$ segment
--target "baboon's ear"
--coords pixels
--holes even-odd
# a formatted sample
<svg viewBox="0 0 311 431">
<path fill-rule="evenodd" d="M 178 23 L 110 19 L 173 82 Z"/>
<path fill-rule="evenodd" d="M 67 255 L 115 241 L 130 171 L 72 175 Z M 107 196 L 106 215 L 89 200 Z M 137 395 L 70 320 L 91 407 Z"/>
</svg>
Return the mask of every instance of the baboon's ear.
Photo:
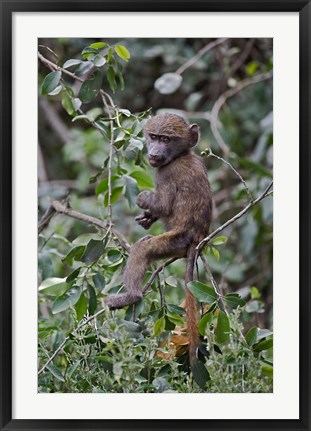
<svg viewBox="0 0 311 431">
<path fill-rule="evenodd" d="M 190 137 L 189 146 L 192 147 L 196 145 L 198 141 L 200 132 L 200 129 L 198 125 L 197 124 L 193 124 L 189 126 Z"/>
</svg>

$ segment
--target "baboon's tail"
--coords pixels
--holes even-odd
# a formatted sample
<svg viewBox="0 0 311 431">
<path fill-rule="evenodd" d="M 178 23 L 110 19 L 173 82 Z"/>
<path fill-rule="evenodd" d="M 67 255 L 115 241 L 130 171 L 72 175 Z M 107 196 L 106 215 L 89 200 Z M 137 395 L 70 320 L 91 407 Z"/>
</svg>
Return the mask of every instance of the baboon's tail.
<svg viewBox="0 0 311 431">
<path fill-rule="evenodd" d="M 195 260 L 196 253 L 195 246 L 191 246 L 188 252 L 187 257 L 187 261 L 185 281 L 186 287 L 186 307 L 187 315 L 187 330 L 189 342 L 189 357 L 190 365 L 192 365 L 196 358 L 196 353 L 198 346 L 199 341 L 198 324 L 198 320 L 197 316 L 198 312 L 196 300 L 188 288 L 188 283 L 193 280 L 193 275 Z"/>
</svg>

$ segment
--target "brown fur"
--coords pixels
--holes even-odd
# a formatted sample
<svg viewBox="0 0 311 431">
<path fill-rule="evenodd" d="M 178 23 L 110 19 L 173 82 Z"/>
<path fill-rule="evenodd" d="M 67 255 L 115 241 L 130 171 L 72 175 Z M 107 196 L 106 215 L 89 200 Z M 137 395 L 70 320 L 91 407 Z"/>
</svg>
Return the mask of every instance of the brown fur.
<svg viewBox="0 0 311 431">
<path fill-rule="evenodd" d="M 135 219 L 147 230 L 159 217 L 163 220 L 167 232 L 155 237 L 147 237 L 132 246 L 124 274 L 125 294 L 113 295 L 106 298 L 106 303 L 112 308 L 120 308 L 136 302 L 142 298 L 142 281 L 149 264 L 156 259 L 175 257 L 188 257 L 186 276 L 186 284 L 193 279 L 193 267 L 195 247 L 208 233 L 212 214 L 212 196 L 205 167 L 201 159 L 194 155 L 191 148 L 197 143 L 199 132 L 198 126 L 188 124 L 181 117 L 171 114 L 164 114 L 149 119 L 145 128 L 150 163 L 157 168 L 156 173 L 156 192 L 144 191 L 137 197 L 137 205 L 146 211 Z M 190 362 L 194 362 L 198 342 L 196 302 L 190 291 L 186 288 L 187 327 L 190 345 Z M 164 141 L 168 136 L 169 142 Z"/>
</svg>

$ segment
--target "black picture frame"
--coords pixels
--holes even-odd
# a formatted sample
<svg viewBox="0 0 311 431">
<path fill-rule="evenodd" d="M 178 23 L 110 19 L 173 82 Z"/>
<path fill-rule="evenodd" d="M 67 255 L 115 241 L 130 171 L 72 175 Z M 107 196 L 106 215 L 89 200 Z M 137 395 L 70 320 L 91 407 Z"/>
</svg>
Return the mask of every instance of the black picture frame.
<svg viewBox="0 0 311 431">
<path fill-rule="evenodd" d="M 62 1 L 23 0 L 19 1 L 0 0 L 1 10 L 1 121 L 0 125 L 1 135 L 0 157 L 1 165 L 0 236 L 1 240 L 0 257 L 1 284 L 0 289 L 1 326 L 0 355 L 1 366 L 0 373 L 0 430 L 66 430 L 70 429 L 81 430 L 166 430 L 273 430 L 277 429 L 290 430 L 311 430 L 310 414 L 311 410 L 310 395 L 311 381 L 310 366 L 311 362 L 310 347 L 310 267 L 310 169 L 311 165 L 310 150 L 310 96 L 311 92 L 310 79 L 311 75 L 310 36 L 311 10 L 310 1 L 294 0 L 219 0 L 207 1 L 164 0 L 150 1 L 142 0 L 128 1 L 124 0 Z M 300 329 L 300 376 L 299 380 L 300 392 L 300 418 L 296 420 L 170 420 L 39 420 L 35 419 L 21 420 L 12 419 L 12 268 L 12 184 L 12 16 L 14 12 L 87 12 L 85 11 L 138 12 L 243 12 L 299 12 L 300 104 L 300 123 L 299 127 L 300 137 L 299 151 L 300 187 L 299 191 L 300 205 L 300 224 L 299 228 L 300 246 L 300 313 L 299 317 Z"/>
</svg>

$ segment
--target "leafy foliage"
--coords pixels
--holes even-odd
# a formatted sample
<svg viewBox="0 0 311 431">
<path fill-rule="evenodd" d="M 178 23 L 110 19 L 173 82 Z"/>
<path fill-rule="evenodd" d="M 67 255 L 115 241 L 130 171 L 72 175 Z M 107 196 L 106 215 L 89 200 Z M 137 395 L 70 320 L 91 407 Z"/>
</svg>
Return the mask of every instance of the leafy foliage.
<svg viewBox="0 0 311 431">
<path fill-rule="evenodd" d="M 191 111 L 191 117 L 201 125 L 202 134 L 199 152 L 205 157 L 216 204 L 216 215 L 213 228 L 220 226 L 247 204 L 248 194 L 233 170 L 219 159 L 209 157 L 209 147 L 215 155 L 221 151 L 206 119 L 215 102 L 227 89 L 234 88 L 245 80 L 271 69 L 272 49 L 270 39 L 255 39 L 247 57 L 241 53 L 251 45 L 247 39 L 231 39 L 215 48 L 216 60 L 210 51 L 192 65 L 192 72 L 177 73 L 178 67 L 205 45 L 205 40 L 166 40 L 130 39 L 123 41 L 110 41 L 48 39 L 40 41 L 40 45 L 51 47 L 62 59 L 49 74 L 42 64 L 39 75 L 44 119 L 40 110 L 39 139 L 46 166 L 47 181 L 40 181 L 39 192 L 40 219 L 49 204 L 49 199 L 64 199 L 70 191 L 70 205 L 78 211 L 106 222 L 106 228 L 62 215 L 56 214 L 40 233 L 38 246 L 39 292 L 39 392 L 272 392 L 273 367 L 272 352 L 272 208 L 271 197 L 266 198 L 246 215 L 210 241 L 204 251 L 209 270 L 199 258 L 197 265 L 197 277 L 188 287 L 202 308 L 198 326 L 201 339 L 197 362 L 189 369 L 184 300 L 184 261 L 173 262 L 153 278 L 151 267 L 145 278 L 146 295 L 140 303 L 112 313 L 104 308 L 103 301 L 105 295 L 122 291 L 122 274 L 129 250 L 116 233 L 123 234 L 130 243 L 142 237 L 142 229 L 132 221 L 137 214 L 136 197 L 139 192 L 154 185 L 152 170 L 145 161 L 143 129 L 151 105 L 156 110 Z M 268 186 L 272 173 L 272 113 L 271 82 L 265 81 L 247 87 L 228 100 L 219 115 L 219 129 L 231 152 L 222 155 L 244 178 L 252 195 L 257 196 Z M 161 224 L 155 223 L 149 231 L 155 235 L 162 232 Z M 53 352 L 58 352 L 52 362 L 47 363 Z"/>
</svg>

